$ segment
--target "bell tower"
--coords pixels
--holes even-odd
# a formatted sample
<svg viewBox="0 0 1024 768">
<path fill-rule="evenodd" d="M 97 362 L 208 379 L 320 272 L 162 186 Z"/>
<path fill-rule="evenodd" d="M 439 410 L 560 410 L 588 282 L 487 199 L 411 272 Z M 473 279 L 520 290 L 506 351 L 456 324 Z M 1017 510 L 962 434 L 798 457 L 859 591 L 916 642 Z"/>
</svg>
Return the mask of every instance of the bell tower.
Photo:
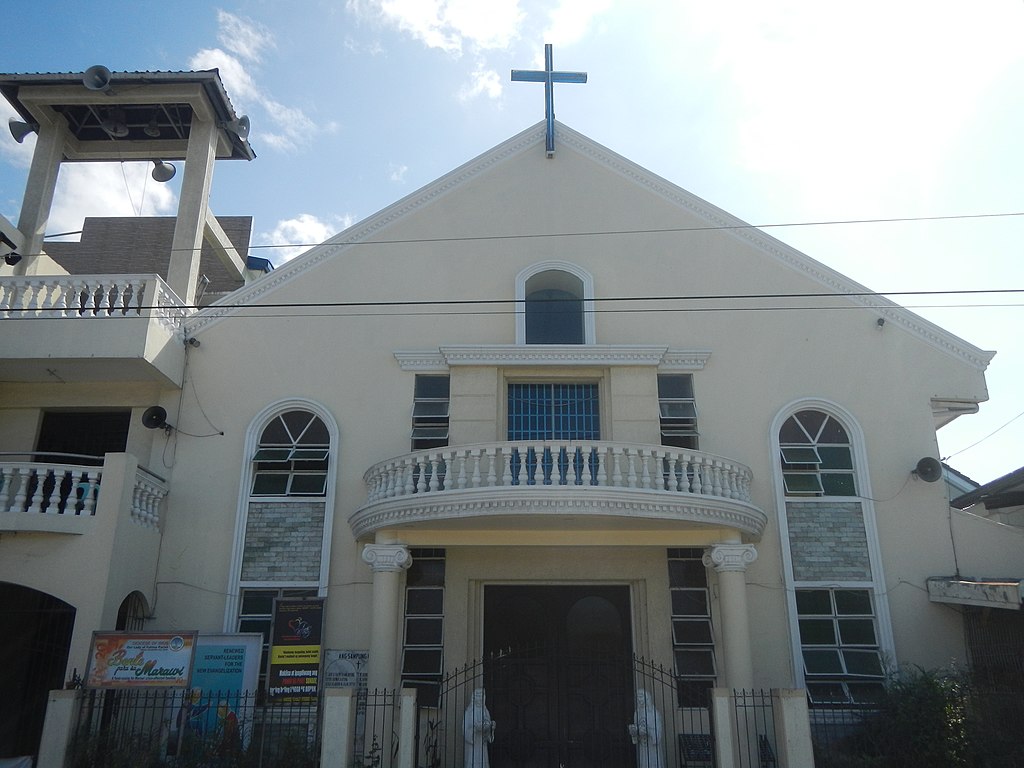
<svg viewBox="0 0 1024 768">
<path fill-rule="evenodd" d="M 36 275 L 60 165 L 65 162 L 153 161 L 153 179 L 167 182 L 177 171 L 172 161 L 183 162 L 184 170 L 168 268 L 168 284 L 185 305 L 194 305 L 199 277 L 199 260 L 204 238 L 232 275 L 244 280 L 262 272 L 249 269 L 208 207 L 215 160 L 252 160 L 256 156 L 248 142 L 249 119 L 234 112 L 217 70 L 190 72 L 113 72 L 99 65 L 80 73 L 52 74 L 0 74 L 0 90 L 22 119 L 11 118 L 10 131 L 20 143 L 30 131 L 38 134 L 17 226 L 0 216 L 0 252 L 16 274 Z"/>
</svg>

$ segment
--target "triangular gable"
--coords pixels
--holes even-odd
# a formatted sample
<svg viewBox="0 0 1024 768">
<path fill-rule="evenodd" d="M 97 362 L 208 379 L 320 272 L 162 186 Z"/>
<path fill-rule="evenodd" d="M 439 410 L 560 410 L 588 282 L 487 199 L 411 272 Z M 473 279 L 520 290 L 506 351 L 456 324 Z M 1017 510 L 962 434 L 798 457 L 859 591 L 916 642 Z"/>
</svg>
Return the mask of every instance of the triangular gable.
<svg viewBox="0 0 1024 768">
<path fill-rule="evenodd" d="M 850 279 L 820 262 L 560 123 L 556 123 L 556 143 L 560 151 L 576 152 L 694 216 L 727 237 L 733 237 L 819 284 L 828 291 L 845 297 L 852 303 L 870 309 L 888 322 L 899 325 L 932 345 L 979 370 L 984 370 L 995 353 L 983 350 Z M 541 121 L 436 180 L 334 236 L 197 314 L 187 322 L 190 335 L 236 311 L 237 307 L 251 305 L 325 261 L 340 256 L 348 249 L 377 235 L 399 220 L 414 213 L 498 165 L 544 143 L 545 123 Z"/>
</svg>

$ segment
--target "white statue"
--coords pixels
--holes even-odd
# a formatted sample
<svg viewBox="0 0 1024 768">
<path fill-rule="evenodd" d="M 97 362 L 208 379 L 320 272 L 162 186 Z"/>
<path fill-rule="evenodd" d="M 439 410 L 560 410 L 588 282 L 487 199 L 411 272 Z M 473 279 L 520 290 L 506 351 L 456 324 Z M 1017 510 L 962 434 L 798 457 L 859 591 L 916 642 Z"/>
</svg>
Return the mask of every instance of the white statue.
<svg viewBox="0 0 1024 768">
<path fill-rule="evenodd" d="M 464 713 L 463 728 L 464 740 L 466 744 L 465 749 L 464 764 L 465 768 L 489 768 L 489 761 L 488 744 L 494 741 L 496 723 L 492 720 L 485 703 L 485 693 L 483 688 L 476 688 L 473 692 L 471 700 Z"/>
<path fill-rule="evenodd" d="M 627 727 L 632 742 L 636 747 L 637 758 L 636 760 L 637 768 L 665 768 L 665 746 L 663 742 L 664 727 L 662 717 L 655 706 L 653 698 L 646 689 L 638 689 L 636 696 L 637 704 L 633 723 Z"/>
</svg>

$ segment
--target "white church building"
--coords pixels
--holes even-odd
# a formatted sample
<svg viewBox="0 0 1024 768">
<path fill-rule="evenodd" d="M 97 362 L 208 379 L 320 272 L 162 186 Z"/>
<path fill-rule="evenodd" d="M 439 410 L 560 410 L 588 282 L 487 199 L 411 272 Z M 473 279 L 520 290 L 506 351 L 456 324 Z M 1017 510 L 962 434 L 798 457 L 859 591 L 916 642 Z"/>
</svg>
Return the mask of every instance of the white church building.
<svg viewBox="0 0 1024 768">
<path fill-rule="evenodd" d="M 620 710 L 632 717 L 635 691 L 609 684 L 610 703 L 579 695 L 567 660 L 644 657 L 674 670 L 681 707 L 705 708 L 710 689 L 803 688 L 810 706 L 872 700 L 888 674 L 903 664 L 934 668 L 972 659 L 965 629 L 975 611 L 1019 618 L 1024 530 L 952 508 L 937 458 L 936 430 L 987 400 L 985 369 L 992 356 L 565 125 L 540 122 L 276 269 L 246 255 L 207 207 L 215 162 L 255 157 L 215 72 L 115 73 L 83 84 L 81 75 L 0 75 L 0 90 L 38 137 L 20 221 L 0 223 L 8 257 L 0 278 L 0 648 L 27 662 L 1 678 L 0 701 L 21 715 L 0 717 L 0 757 L 34 752 L 47 693 L 84 670 L 94 630 L 268 632 L 274 597 L 325 597 L 323 648 L 368 653 L 368 686 L 414 688 L 429 706 L 446 673 L 495 655 L 530 655 L 531 691 L 488 689 L 487 704 L 498 728 L 490 759 L 494 766 L 547 765 Z M 49 253 L 42 237 L 60 163 L 108 159 L 115 147 L 119 157 L 184 162 L 180 206 L 171 241 L 119 274 L 81 274 Z M 510 724 L 551 751 L 533 764 L 508 758 Z M 238 286 L 200 300 L 205 255 Z M 92 116 L 117 101 L 128 134 L 116 138 Z M 160 130 L 145 132 L 154 104 L 163 105 Z"/>
</svg>

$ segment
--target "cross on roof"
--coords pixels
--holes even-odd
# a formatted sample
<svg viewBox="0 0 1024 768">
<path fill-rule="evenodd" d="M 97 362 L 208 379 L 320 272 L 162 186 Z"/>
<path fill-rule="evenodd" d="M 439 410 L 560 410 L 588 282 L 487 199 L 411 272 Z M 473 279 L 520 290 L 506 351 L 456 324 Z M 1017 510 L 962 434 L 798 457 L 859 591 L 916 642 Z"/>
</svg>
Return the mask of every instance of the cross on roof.
<svg viewBox="0 0 1024 768">
<path fill-rule="evenodd" d="M 587 83 L 587 72 L 559 72 L 553 71 L 552 44 L 545 44 L 545 67 L 544 71 L 534 70 L 511 70 L 511 81 L 545 82 L 546 153 L 548 157 L 552 157 L 554 153 L 554 123 L 553 86 L 554 82 L 575 83 Z"/>
</svg>

